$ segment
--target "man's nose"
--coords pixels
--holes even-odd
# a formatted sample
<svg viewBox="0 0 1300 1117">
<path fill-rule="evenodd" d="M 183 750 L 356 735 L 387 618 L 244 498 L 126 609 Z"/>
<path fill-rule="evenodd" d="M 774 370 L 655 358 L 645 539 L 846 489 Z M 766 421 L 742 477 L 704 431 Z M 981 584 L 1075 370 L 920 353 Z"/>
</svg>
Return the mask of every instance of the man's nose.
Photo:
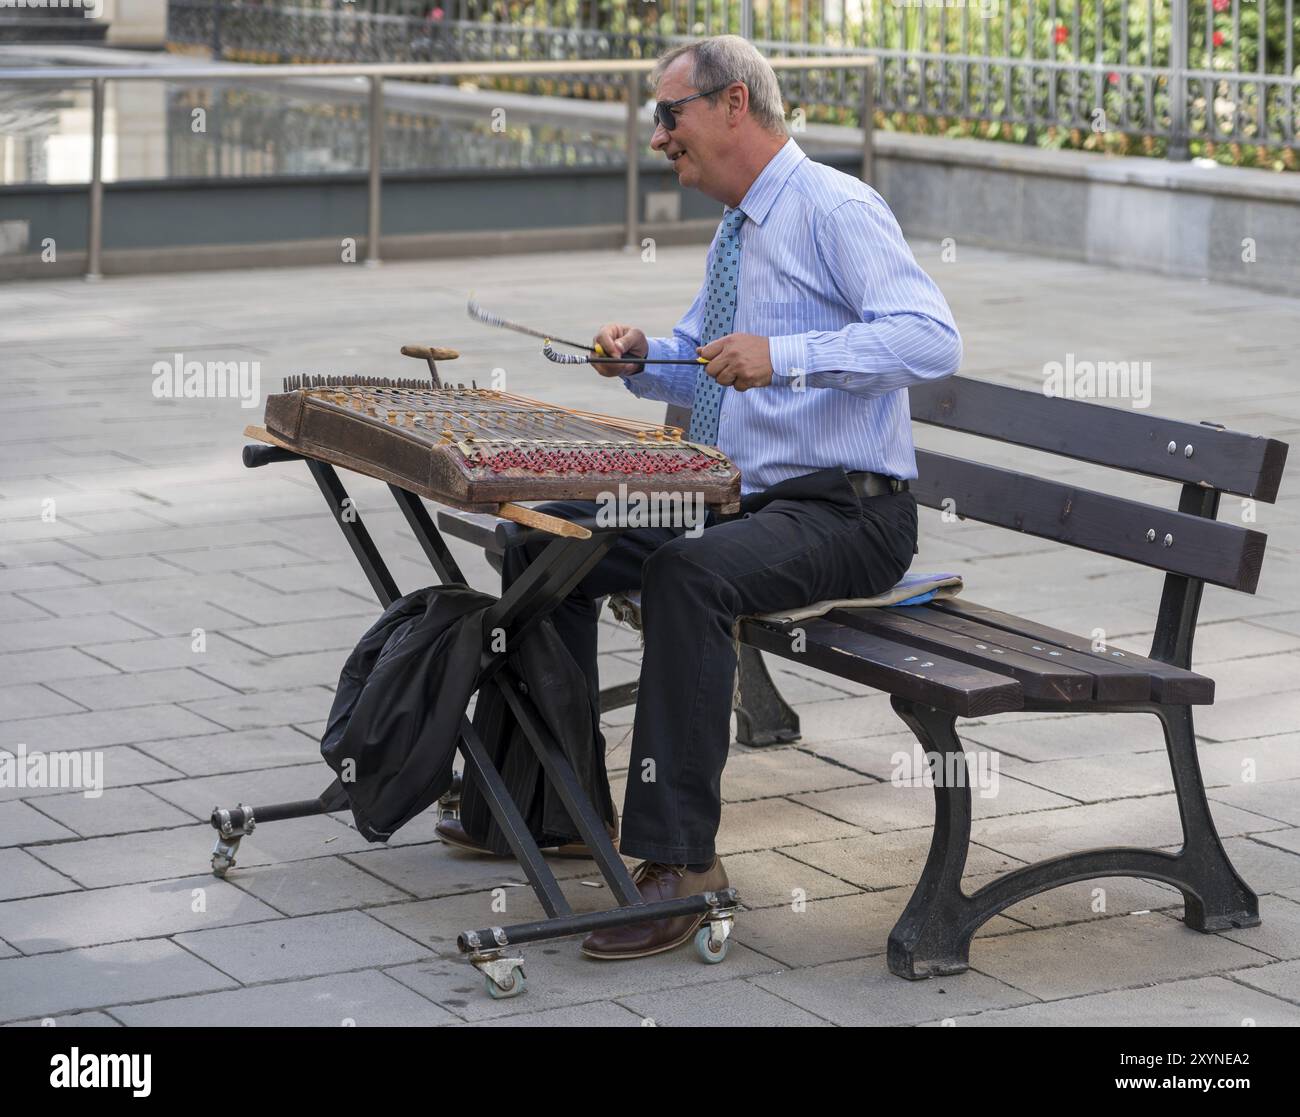
<svg viewBox="0 0 1300 1117">
<path fill-rule="evenodd" d="M 656 151 L 663 150 L 667 145 L 671 135 L 657 119 L 650 143 L 650 148 Z"/>
</svg>

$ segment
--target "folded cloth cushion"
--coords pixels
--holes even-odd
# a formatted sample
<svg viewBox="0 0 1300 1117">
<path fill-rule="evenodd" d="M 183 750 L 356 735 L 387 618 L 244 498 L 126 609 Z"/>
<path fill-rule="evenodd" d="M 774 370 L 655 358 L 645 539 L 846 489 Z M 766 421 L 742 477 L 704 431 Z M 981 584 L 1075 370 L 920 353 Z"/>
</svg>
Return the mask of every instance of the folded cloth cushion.
<svg viewBox="0 0 1300 1117">
<path fill-rule="evenodd" d="M 960 575 L 949 573 L 908 573 L 891 589 L 869 598 L 819 601 L 806 606 L 761 615 L 757 619 L 779 623 L 790 623 L 822 616 L 833 609 L 904 606 L 919 605 L 931 600 L 949 598 L 959 594 L 963 586 L 963 580 Z"/>
</svg>

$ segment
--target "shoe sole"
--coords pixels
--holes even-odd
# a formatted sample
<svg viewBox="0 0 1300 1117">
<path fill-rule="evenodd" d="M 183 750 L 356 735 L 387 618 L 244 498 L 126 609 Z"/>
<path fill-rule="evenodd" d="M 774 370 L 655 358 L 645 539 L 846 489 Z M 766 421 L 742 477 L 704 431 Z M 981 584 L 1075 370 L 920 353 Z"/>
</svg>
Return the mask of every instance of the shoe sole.
<svg viewBox="0 0 1300 1117">
<path fill-rule="evenodd" d="M 600 953 L 594 952 L 585 947 L 581 947 L 581 953 L 590 958 L 601 961 L 610 961 L 631 960 L 648 957 L 667 952 L 678 948 L 691 941 L 696 933 L 705 922 L 705 917 L 701 916 L 684 935 L 675 940 L 650 949 L 635 952 L 623 953 Z"/>
</svg>

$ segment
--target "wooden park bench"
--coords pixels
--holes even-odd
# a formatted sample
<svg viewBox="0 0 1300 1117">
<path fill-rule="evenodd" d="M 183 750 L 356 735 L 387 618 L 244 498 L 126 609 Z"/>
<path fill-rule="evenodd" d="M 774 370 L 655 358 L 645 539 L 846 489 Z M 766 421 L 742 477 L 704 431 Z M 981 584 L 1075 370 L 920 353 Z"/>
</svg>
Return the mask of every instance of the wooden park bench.
<svg viewBox="0 0 1300 1117">
<path fill-rule="evenodd" d="M 1181 485 L 1176 511 L 942 453 L 917 450 L 919 478 L 910 485 L 919 505 L 1165 571 L 1151 648 L 1146 657 L 1050 627 L 958 597 L 911 607 L 835 610 L 818 619 L 784 624 L 753 618 L 742 620 L 737 736 L 743 743 L 762 744 L 798 739 L 798 720 L 763 668 L 762 651 L 889 693 L 893 709 L 911 729 L 940 773 L 968 771 L 956 720 L 1020 711 L 1152 714 L 1162 723 L 1183 829 L 1179 851 L 1117 847 L 1088 850 L 1020 867 L 967 895 L 960 886 L 971 835 L 970 781 L 935 782 L 936 820 L 929 856 L 914 893 L 887 940 L 890 971 L 909 979 L 964 971 L 973 934 L 991 917 L 1021 900 L 1074 881 L 1126 875 L 1166 882 L 1182 891 L 1186 925 L 1204 933 L 1259 924 L 1257 897 L 1230 863 L 1212 821 L 1196 754 L 1192 707 L 1214 701 L 1214 681 L 1191 670 L 1192 647 L 1204 584 L 1252 593 L 1257 587 L 1267 536 L 1254 529 L 1216 520 L 1222 494 L 1275 502 L 1288 448 L 1285 443 L 1202 424 L 1156 418 L 1142 411 L 1058 398 L 959 376 L 911 389 L 912 420 Z M 442 531 L 483 547 L 499 570 L 499 547 L 493 518 L 445 511 L 438 516 Z M 602 693 L 603 710 L 636 701 L 634 683 Z M 670 407 L 667 422 L 686 427 L 683 410 Z M 639 597 L 630 593 L 620 607 L 636 610 Z"/>
</svg>

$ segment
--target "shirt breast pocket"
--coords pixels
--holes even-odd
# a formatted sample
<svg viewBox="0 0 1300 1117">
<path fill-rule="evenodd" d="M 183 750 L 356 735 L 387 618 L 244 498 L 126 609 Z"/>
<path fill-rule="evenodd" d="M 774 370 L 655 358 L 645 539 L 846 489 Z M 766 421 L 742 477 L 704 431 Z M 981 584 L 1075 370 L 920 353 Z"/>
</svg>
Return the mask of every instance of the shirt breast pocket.
<svg viewBox="0 0 1300 1117">
<path fill-rule="evenodd" d="M 758 332 L 766 336 L 779 336 L 783 334 L 798 332 L 797 322 L 803 308 L 800 303 L 785 301 L 758 301 L 755 309 Z"/>
</svg>

